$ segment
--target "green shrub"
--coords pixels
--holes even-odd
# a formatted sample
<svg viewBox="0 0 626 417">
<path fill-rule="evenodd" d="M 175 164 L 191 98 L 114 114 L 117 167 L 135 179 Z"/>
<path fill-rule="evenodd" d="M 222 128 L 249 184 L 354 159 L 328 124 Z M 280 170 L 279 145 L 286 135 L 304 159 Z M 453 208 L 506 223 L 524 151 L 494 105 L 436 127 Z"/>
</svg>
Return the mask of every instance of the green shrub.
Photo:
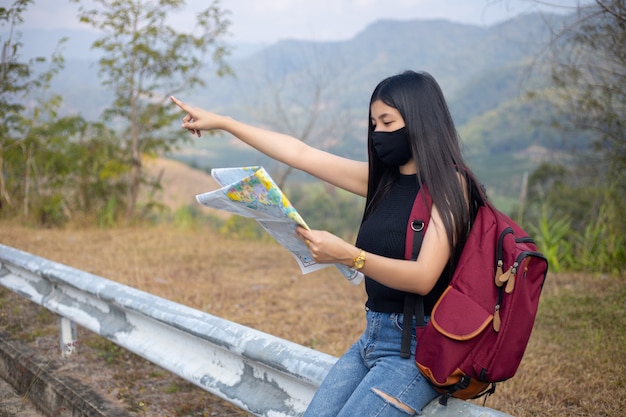
<svg viewBox="0 0 626 417">
<path fill-rule="evenodd" d="M 569 218 L 565 217 L 557 218 L 548 215 L 545 210 L 540 218 L 538 225 L 533 225 L 529 226 L 529 230 L 533 236 L 537 244 L 538 248 L 546 257 L 549 263 L 550 272 L 558 272 L 564 269 L 567 264 L 571 263 L 572 252 L 571 239 L 571 222 Z"/>
</svg>

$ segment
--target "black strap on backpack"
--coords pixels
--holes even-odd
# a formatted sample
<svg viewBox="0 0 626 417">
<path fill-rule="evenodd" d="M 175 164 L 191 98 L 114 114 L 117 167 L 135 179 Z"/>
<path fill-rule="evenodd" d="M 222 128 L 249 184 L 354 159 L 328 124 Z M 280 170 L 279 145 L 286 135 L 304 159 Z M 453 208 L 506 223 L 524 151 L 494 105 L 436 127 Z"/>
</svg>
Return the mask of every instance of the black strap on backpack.
<svg viewBox="0 0 626 417">
<path fill-rule="evenodd" d="M 405 359 L 409 359 L 411 356 L 412 318 L 415 317 L 418 326 L 424 325 L 424 311 L 423 296 L 412 293 L 407 293 L 404 298 L 404 306 L 403 310 L 404 318 L 402 332 L 401 349 L 400 356 Z M 425 230 L 425 222 L 414 220 L 410 226 L 413 232 L 413 243 L 411 260 L 415 261 L 421 248 Z"/>
<path fill-rule="evenodd" d="M 401 349 L 400 356 L 404 359 L 409 359 L 411 356 L 412 322 L 411 318 L 415 317 L 418 325 L 423 325 L 424 321 L 424 309 L 423 298 L 421 295 L 409 293 L 405 295 L 404 302 L 404 321 L 402 331 Z"/>
<path fill-rule="evenodd" d="M 459 391 L 465 389 L 470 386 L 471 379 L 469 376 L 463 375 L 459 381 L 447 390 L 448 391 L 439 398 L 439 403 L 444 406 L 447 406 L 448 400 L 450 398 L 453 396 L 454 392 Z"/>
</svg>

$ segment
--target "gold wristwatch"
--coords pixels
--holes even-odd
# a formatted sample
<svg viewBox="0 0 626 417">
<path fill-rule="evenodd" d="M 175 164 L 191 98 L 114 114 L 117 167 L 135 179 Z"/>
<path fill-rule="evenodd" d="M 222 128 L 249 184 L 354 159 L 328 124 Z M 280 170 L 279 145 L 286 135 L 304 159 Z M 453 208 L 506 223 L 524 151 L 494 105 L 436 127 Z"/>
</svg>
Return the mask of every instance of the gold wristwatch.
<svg viewBox="0 0 626 417">
<path fill-rule="evenodd" d="M 353 263 L 352 268 L 356 270 L 359 270 L 364 266 L 366 258 L 364 250 L 361 250 L 359 255 L 354 259 Z"/>
</svg>

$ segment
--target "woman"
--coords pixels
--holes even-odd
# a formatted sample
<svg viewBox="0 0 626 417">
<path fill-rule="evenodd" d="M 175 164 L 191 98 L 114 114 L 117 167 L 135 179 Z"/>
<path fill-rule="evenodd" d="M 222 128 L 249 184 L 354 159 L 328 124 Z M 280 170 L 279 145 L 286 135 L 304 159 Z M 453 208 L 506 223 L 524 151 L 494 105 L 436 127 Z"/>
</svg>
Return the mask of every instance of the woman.
<svg viewBox="0 0 626 417">
<path fill-rule="evenodd" d="M 368 163 L 351 160 L 316 149 L 292 137 L 258 128 L 172 100 L 185 112 L 182 127 L 201 137 L 201 130 L 221 129 L 228 132 L 266 155 L 336 186 L 366 198 L 366 206 L 358 236 L 354 245 L 326 231 L 298 229 L 298 234 L 307 244 L 315 261 L 322 263 L 340 263 L 364 272 L 367 295 L 366 310 L 367 327 L 363 335 L 336 363 L 316 393 L 304 416 L 314 417 L 335 416 L 404 416 L 418 414 L 426 404 L 438 395 L 418 370 L 412 357 L 408 360 L 400 357 L 405 295 L 412 293 L 424 296 L 424 308 L 426 317 L 450 280 L 449 271 L 464 242 L 469 225 L 468 186 L 473 178 L 463 160 L 456 131 L 440 87 L 430 74 L 407 71 L 383 80 L 375 89 L 369 102 Z M 414 201 L 421 184 L 426 184 L 432 197 L 431 219 L 416 261 L 404 260 L 406 224 Z M 410 350 L 414 352 L 417 343 L 414 336 Z M 409 318 L 406 323 L 413 328 L 417 323 Z"/>
</svg>

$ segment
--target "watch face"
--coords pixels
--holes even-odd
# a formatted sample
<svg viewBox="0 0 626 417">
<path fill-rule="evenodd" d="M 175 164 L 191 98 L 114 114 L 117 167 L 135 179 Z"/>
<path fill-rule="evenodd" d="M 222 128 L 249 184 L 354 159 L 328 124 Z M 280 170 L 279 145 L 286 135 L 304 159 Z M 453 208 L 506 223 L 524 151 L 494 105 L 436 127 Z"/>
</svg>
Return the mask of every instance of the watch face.
<svg viewBox="0 0 626 417">
<path fill-rule="evenodd" d="M 359 270 L 357 269 L 361 269 L 364 265 L 365 261 L 365 253 L 362 251 L 358 257 L 354 260 L 353 264 L 353 268 Z"/>
</svg>

